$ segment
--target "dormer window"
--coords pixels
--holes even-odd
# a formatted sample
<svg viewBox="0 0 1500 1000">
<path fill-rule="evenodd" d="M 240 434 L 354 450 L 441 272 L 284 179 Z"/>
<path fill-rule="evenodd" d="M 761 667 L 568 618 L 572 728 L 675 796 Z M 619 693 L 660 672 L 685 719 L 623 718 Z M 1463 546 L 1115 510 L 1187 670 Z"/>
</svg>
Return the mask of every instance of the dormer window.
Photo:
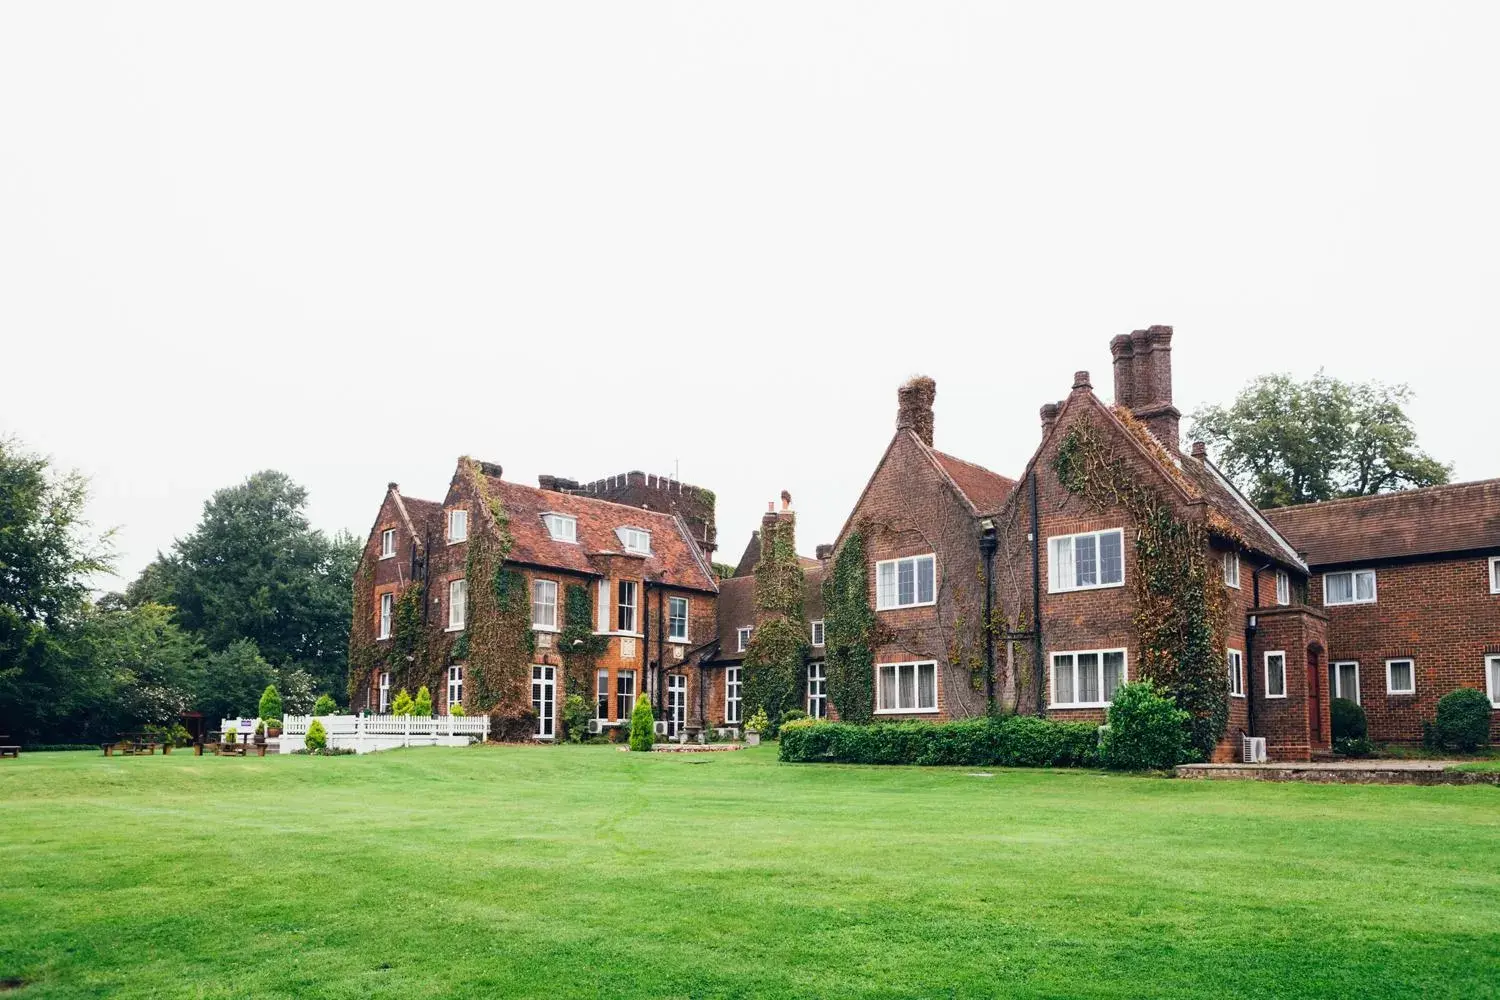
<svg viewBox="0 0 1500 1000">
<path fill-rule="evenodd" d="M 627 527 L 616 528 L 617 534 L 627 553 L 647 555 L 651 555 L 651 541 L 650 532 L 642 529 Z"/>
<path fill-rule="evenodd" d="M 454 543 L 466 541 L 467 537 L 467 511 L 462 509 L 448 510 L 448 543 Z"/>
<path fill-rule="evenodd" d="M 393 558 L 395 554 L 396 536 L 396 530 L 392 528 L 383 530 L 381 537 L 381 546 L 380 559 L 386 559 Z"/>
<path fill-rule="evenodd" d="M 541 516 L 552 540 L 570 543 L 577 543 L 577 535 L 576 518 L 572 516 L 553 513 L 546 513 Z"/>
</svg>

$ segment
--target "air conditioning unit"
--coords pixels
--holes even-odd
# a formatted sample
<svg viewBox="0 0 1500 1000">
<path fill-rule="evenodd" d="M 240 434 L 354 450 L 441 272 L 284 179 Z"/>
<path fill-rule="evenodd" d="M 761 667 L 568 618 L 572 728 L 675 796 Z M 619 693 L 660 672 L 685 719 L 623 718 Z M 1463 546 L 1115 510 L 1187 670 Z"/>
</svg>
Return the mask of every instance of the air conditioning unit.
<svg viewBox="0 0 1500 1000">
<path fill-rule="evenodd" d="M 1242 758 L 1244 763 L 1263 763 L 1267 761 L 1267 743 L 1264 737 L 1247 737 L 1242 737 Z"/>
<path fill-rule="evenodd" d="M 654 730 L 656 735 L 666 735 L 668 731 L 668 723 L 665 721 L 656 721 L 654 724 Z"/>
<path fill-rule="evenodd" d="M 597 718 L 595 719 L 590 719 L 587 724 L 588 732 L 595 735 L 602 733 L 603 722 Z"/>
</svg>

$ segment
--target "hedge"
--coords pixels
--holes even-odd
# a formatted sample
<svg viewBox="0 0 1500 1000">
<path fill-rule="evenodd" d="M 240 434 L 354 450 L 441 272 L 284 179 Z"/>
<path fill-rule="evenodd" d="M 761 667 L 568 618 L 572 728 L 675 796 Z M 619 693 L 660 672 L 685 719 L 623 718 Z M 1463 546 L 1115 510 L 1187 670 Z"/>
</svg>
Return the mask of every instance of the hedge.
<svg viewBox="0 0 1500 1000">
<path fill-rule="evenodd" d="M 1014 716 L 997 719 L 978 719 L 946 723 L 907 722 L 864 725 L 816 720 L 797 721 L 783 726 L 780 735 L 779 760 L 801 764 L 807 762 L 1025 767 L 1097 766 L 1098 762 L 1098 724 L 1086 722 L 1059 722 L 1027 716 Z"/>
</svg>

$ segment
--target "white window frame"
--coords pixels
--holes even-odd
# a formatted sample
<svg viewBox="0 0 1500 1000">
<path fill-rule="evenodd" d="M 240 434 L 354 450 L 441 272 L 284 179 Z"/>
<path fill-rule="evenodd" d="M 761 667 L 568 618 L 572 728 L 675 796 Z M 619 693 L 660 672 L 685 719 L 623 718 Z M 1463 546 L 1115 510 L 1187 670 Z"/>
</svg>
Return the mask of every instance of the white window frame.
<svg viewBox="0 0 1500 1000">
<path fill-rule="evenodd" d="M 827 690 L 827 675 L 826 664 L 822 661 L 816 661 L 808 664 L 807 673 L 806 711 L 810 718 L 826 718 L 828 701 Z M 813 687 L 817 684 L 817 690 Z"/>
<path fill-rule="evenodd" d="M 447 543 L 451 545 L 467 541 L 468 537 L 468 530 L 467 509 L 461 508 L 455 508 L 447 511 Z M 462 533 L 460 536 L 455 530 L 456 525 L 462 525 Z"/>
<path fill-rule="evenodd" d="M 607 721 L 611 701 L 609 679 L 609 672 L 607 668 L 599 668 L 596 672 L 596 695 L 595 700 L 596 718 L 601 721 Z M 600 707 L 602 701 L 602 712 Z"/>
<path fill-rule="evenodd" d="M 811 620 L 810 627 L 810 641 L 812 646 L 821 648 L 825 646 L 826 634 L 825 620 L 821 619 Z"/>
<path fill-rule="evenodd" d="M 1104 660 L 1105 654 L 1118 653 L 1122 655 L 1121 674 L 1121 685 L 1129 683 L 1128 649 L 1124 648 L 1102 648 L 1098 649 L 1066 650 L 1055 651 L 1050 654 L 1048 668 L 1048 686 L 1049 708 L 1064 709 L 1091 708 L 1106 708 L 1112 705 L 1112 699 L 1089 702 L 1057 702 L 1055 681 L 1058 657 L 1072 657 L 1073 688 L 1075 700 L 1080 687 L 1078 683 L 1077 662 L 1080 655 L 1098 654 L 1099 689 L 1102 694 L 1104 687 L 1103 682 Z"/>
<path fill-rule="evenodd" d="M 377 638 L 381 640 L 390 639 L 392 634 L 395 596 L 392 592 L 382 593 L 379 599 L 380 606 L 379 619 L 379 633 Z"/>
<path fill-rule="evenodd" d="M 1500 709 L 1500 679 L 1496 676 L 1500 671 L 1500 655 L 1486 655 L 1485 661 L 1486 688 L 1493 709 Z"/>
<path fill-rule="evenodd" d="M 617 670 L 615 680 L 615 699 L 617 720 L 630 720 L 638 693 L 636 689 L 636 670 Z"/>
<path fill-rule="evenodd" d="M 456 705 L 461 706 L 463 695 L 463 667 L 457 664 L 453 664 L 448 667 L 447 674 L 447 693 L 449 714 L 451 714 L 451 708 Z"/>
<path fill-rule="evenodd" d="M 1240 589 L 1240 560 L 1239 553 L 1235 551 L 1223 553 L 1223 578 L 1226 586 L 1236 589 Z"/>
<path fill-rule="evenodd" d="M 1121 587 L 1125 586 L 1125 556 L 1123 528 L 1110 528 L 1101 530 L 1048 537 L 1047 542 L 1049 593 L 1059 593 Z M 1102 559 L 1097 559 L 1102 548 L 1101 541 L 1105 535 L 1117 535 L 1120 540 L 1120 581 L 1078 585 L 1076 581 L 1077 566 L 1076 561 L 1077 539 L 1087 537 L 1095 538 L 1096 567 L 1100 570 L 1098 575 L 1102 580 Z M 1058 544 L 1067 540 L 1071 564 L 1066 566 L 1057 558 Z M 1062 575 L 1065 569 L 1067 576 Z"/>
<path fill-rule="evenodd" d="M 935 552 L 912 556 L 876 561 L 877 611 L 894 610 L 915 607 L 931 606 L 936 604 L 937 588 Z M 912 603 L 901 603 L 899 593 L 900 568 L 903 563 L 912 563 Z M 931 565 L 932 599 L 920 601 L 920 565 L 925 562 Z M 891 566 L 891 584 L 888 590 L 880 585 L 882 567 Z"/>
<path fill-rule="evenodd" d="M 550 537 L 553 541 L 569 544 L 577 544 L 577 536 L 576 517 L 569 515 L 552 512 L 546 512 L 541 515 Z M 560 532 L 559 528 L 564 526 L 568 529 L 564 532 Z"/>
<path fill-rule="evenodd" d="M 740 667 L 731 666 L 726 668 L 725 679 L 725 719 L 727 724 L 736 724 L 741 722 L 742 690 L 743 681 Z"/>
<path fill-rule="evenodd" d="M 1357 704 L 1362 704 L 1360 697 L 1360 690 L 1361 682 L 1359 661 L 1353 660 L 1331 661 L 1333 689 L 1330 693 L 1330 698 L 1345 698 L 1353 701 Z M 1339 668 L 1345 665 L 1352 665 L 1355 669 L 1355 691 L 1352 699 L 1342 691 L 1341 672 Z"/>
<path fill-rule="evenodd" d="M 1246 698 L 1243 651 L 1229 647 L 1226 651 L 1226 664 L 1229 680 L 1229 692 L 1231 697 Z M 1101 662 L 1101 684 L 1102 682 L 1102 660 Z"/>
<path fill-rule="evenodd" d="M 1386 694 L 1406 696 L 1415 695 L 1415 683 L 1416 677 L 1414 657 L 1396 657 L 1385 660 L 1386 678 Z M 1396 688 L 1393 679 L 1393 664 L 1404 663 L 1408 665 L 1410 680 L 1410 687 L 1403 689 Z"/>
<path fill-rule="evenodd" d="M 1291 602 L 1291 594 L 1290 575 L 1284 570 L 1277 570 L 1275 579 L 1276 599 L 1277 604 L 1281 606 L 1288 606 Z"/>
<path fill-rule="evenodd" d="M 1323 587 L 1323 604 L 1328 607 L 1370 604 L 1375 604 L 1378 600 L 1378 579 L 1376 571 L 1372 569 L 1361 569 L 1326 573 L 1324 574 Z M 1329 601 L 1328 581 L 1330 577 L 1351 576 L 1351 599 L 1347 601 Z M 1367 599 L 1358 598 L 1357 578 L 1359 574 L 1369 574 L 1371 581 L 1371 597 Z"/>
<path fill-rule="evenodd" d="M 450 581 L 448 589 L 448 623 L 446 631 L 461 631 L 466 627 L 467 615 L 467 581 L 463 577 Z M 462 609 L 462 614 L 454 615 L 457 609 Z M 455 595 L 462 594 L 461 600 Z"/>
<path fill-rule="evenodd" d="M 898 715 L 935 714 L 940 710 L 937 703 L 941 680 L 938 662 L 934 660 L 923 660 L 891 663 L 878 663 L 874 665 L 876 693 L 876 706 L 874 715 Z M 896 687 L 898 702 L 901 685 L 900 678 L 904 668 L 910 668 L 912 675 L 913 707 L 880 707 L 881 692 L 880 677 L 884 668 L 896 668 Z M 933 689 L 934 703 L 930 706 L 920 706 L 919 667 L 931 666 L 933 670 Z"/>
<path fill-rule="evenodd" d="M 389 670 L 380 672 L 378 680 L 378 714 L 386 714 L 389 710 L 391 703 L 390 696 L 391 674 Z"/>
<path fill-rule="evenodd" d="M 532 580 L 531 607 L 532 629 L 536 631 L 558 632 L 558 603 L 559 587 L 556 581 L 543 578 L 536 578 Z M 537 621 L 537 609 L 548 607 L 550 602 L 551 622 Z M 550 601 L 538 601 L 539 592 L 546 592 L 550 587 Z"/>
<path fill-rule="evenodd" d="M 668 642 L 688 643 L 689 628 L 691 607 L 689 598 L 676 596 L 668 596 Z M 682 613 L 680 617 L 674 614 L 674 607 L 680 602 L 682 606 Z M 681 633 L 675 630 L 679 619 L 681 623 Z"/>
<path fill-rule="evenodd" d="M 1287 690 L 1286 652 L 1281 650 L 1270 650 L 1263 653 L 1263 662 L 1265 693 L 1266 699 L 1284 699 L 1288 697 Z M 1273 657 L 1278 658 L 1280 663 L 1281 693 L 1272 693 L 1270 681 L 1272 675 L 1270 669 Z"/>
<path fill-rule="evenodd" d="M 746 651 L 748 647 L 753 629 L 753 626 L 742 626 L 737 629 L 737 651 L 742 653 Z"/>
<path fill-rule="evenodd" d="M 380 560 L 395 558 L 396 529 L 395 528 L 382 529 L 381 540 Z"/>
<path fill-rule="evenodd" d="M 639 624 L 639 589 L 635 580 L 619 580 L 616 586 L 615 624 L 617 634 L 634 636 L 638 635 L 637 628 Z M 629 613 L 628 629 L 622 625 L 623 612 L 628 609 Z M 630 600 L 627 604 L 624 598 L 628 592 Z"/>
<path fill-rule="evenodd" d="M 616 529 L 616 534 L 627 553 L 646 555 L 652 555 L 651 542 L 651 534 L 649 530 L 623 526 Z"/>
<path fill-rule="evenodd" d="M 1495 595 L 1500 595 L 1500 556 L 1496 556 L 1489 559 L 1490 594 Z"/>
<path fill-rule="evenodd" d="M 613 607 L 611 587 L 609 578 L 603 578 L 598 581 L 596 592 L 596 635 L 607 635 L 612 631 L 611 626 L 614 611 Z"/>
</svg>

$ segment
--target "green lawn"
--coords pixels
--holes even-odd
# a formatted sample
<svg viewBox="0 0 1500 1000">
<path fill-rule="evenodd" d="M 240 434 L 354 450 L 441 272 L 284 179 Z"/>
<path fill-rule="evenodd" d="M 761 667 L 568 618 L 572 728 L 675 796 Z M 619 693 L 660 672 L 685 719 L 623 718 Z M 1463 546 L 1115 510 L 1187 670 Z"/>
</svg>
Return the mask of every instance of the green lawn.
<svg viewBox="0 0 1500 1000">
<path fill-rule="evenodd" d="M 777 764 L 772 747 L 717 755 L 626 754 L 609 747 L 402 750 L 364 757 L 235 759 L 39 754 L 0 763 L 0 976 L 28 981 L 15 997 L 1162 997 L 1479 997 L 1500 995 L 1500 789 L 1493 787 L 1365 787 L 1171 780 L 1086 773 L 847 767 Z"/>
</svg>

